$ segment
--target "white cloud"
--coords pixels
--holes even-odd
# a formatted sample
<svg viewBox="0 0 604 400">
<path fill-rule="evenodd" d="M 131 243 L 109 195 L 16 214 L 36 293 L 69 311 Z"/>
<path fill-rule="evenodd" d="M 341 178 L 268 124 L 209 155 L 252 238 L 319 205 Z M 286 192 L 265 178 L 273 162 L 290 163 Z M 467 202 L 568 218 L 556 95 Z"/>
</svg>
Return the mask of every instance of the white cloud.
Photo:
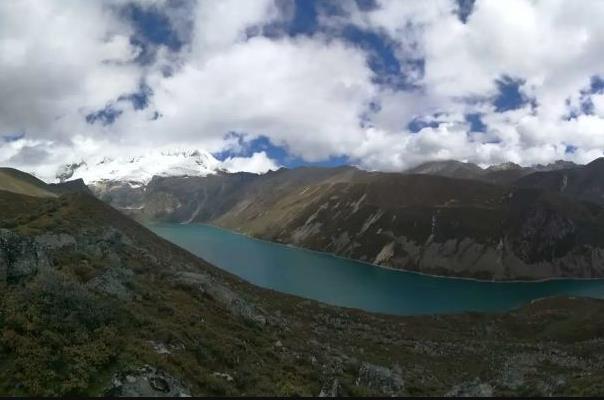
<svg viewBox="0 0 604 400">
<path fill-rule="evenodd" d="M 261 135 L 306 161 L 320 161 L 332 156 L 348 155 L 352 162 L 371 169 L 399 170 L 429 159 L 453 158 L 486 164 L 509 161 L 526 164 L 549 162 L 562 157 L 583 163 L 601 155 L 604 147 L 604 95 L 584 93 L 592 76 L 604 74 L 604 2 L 586 1 L 578 2 L 513 0 L 507 1 L 477 0 L 465 25 L 456 15 L 457 3 L 452 0 L 421 2 L 380 0 L 378 9 L 364 12 L 352 2 L 344 3 L 349 17 L 320 15 L 318 20 L 332 32 L 349 23 L 388 37 L 395 45 L 394 52 L 418 89 L 404 92 L 376 84 L 365 49 L 325 33 L 293 38 L 246 37 L 252 27 L 257 33 L 264 24 L 284 21 L 289 17 L 271 0 L 243 1 L 199 1 L 182 10 L 168 8 L 164 0 L 140 3 L 166 13 L 181 39 L 190 39 L 178 53 L 159 46 L 155 63 L 143 66 L 131 62 L 142 50 L 129 42 L 134 28 L 114 11 L 123 1 L 107 2 L 8 0 L 0 3 L 0 136 L 24 132 L 24 139 L 0 144 L 0 162 L 26 168 L 29 163 L 48 168 L 98 152 L 123 154 L 140 149 L 171 146 L 219 151 L 239 146 L 225 134 L 239 131 L 248 142 Z M 120 95 L 135 92 L 143 79 L 153 92 L 148 109 L 137 110 L 126 100 L 112 106 L 122 113 L 113 125 L 87 124 L 84 116 L 116 101 Z M 496 81 L 505 75 L 523 81 L 520 90 L 537 104 L 497 114 L 491 100 L 498 92 Z M 262 151 L 246 159 L 239 157 L 229 159 L 228 163 L 259 171 L 277 165 Z M 406 125 L 415 117 L 439 121 L 440 126 L 410 133 Z M 484 133 L 470 132 L 465 113 L 480 113 L 488 131 Z M 404 66 L 407 59 L 424 59 L 424 75 Z M 590 100 L 594 114 L 568 118 L 572 111 L 580 115 L 581 103 Z M 371 102 L 379 104 L 379 110 L 369 111 Z"/>
<path fill-rule="evenodd" d="M 247 28 L 279 18 L 278 12 L 274 0 L 262 0 L 250 1 L 228 0 L 219 1 L 201 0 L 198 5 L 196 14 L 194 34 L 192 47 L 194 56 L 192 62 L 203 62 L 235 43 L 244 41 Z"/>
<path fill-rule="evenodd" d="M 145 138 L 154 142 L 171 141 L 190 143 L 202 143 L 204 148 L 215 151 L 225 144 L 223 138 L 229 131 L 246 132 L 250 138 L 261 135 L 269 136 L 274 144 L 287 146 L 294 155 L 302 156 L 308 160 L 320 160 L 334 153 L 345 154 L 351 150 L 363 135 L 359 123 L 360 117 L 375 94 L 375 89 L 371 82 L 371 71 L 367 66 L 362 52 L 338 42 L 327 43 L 309 39 L 289 39 L 271 40 L 260 36 L 244 42 L 234 43 L 201 64 L 191 63 L 184 66 L 178 73 L 169 78 L 156 74 L 149 80 L 154 90 L 153 104 L 164 116 L 150 125 L 144 113 L 132 114 L 120 119 L 115 126 L 119 130 L 134 132 L 140 129 Z"/>
<path fill-rule="evenodd" d="M 230 172 L 238 172 L 265 173 L 271 170 L 277 170 L 280 166 L 273 160 L 269 158 L 265 151 L 257 152 L 248 157 L 229 157 L 222 162 L 221 167 Z"/>
<path fill-rule="evenodd" d="M 138 85 L 140 71 L 128 62 L 136 56 L 138 49 L 128 43 L 130 28 L 110 16 L 100 3 L 94 2 L 66 1 L 45 2 L 8 0 L 0 2 L 0 110 L 0 133 L 23 132 L 29 136 L 50 138 L 54 140 L 68 140 L 83 124 L 83 116 L 88 112 L 104 107 L 107 102 L 125 93 L 133 91 Z"/>
<path fill-rule="evenodd" d="M 592 76 L 604 73 L 604 27 L 598 22 L 604 14 L 604 3 L 591 1 L 579 2 L 513 0 L 504 2 L 478 0 L 466 25 L 453 12 L 452 4 L 424 2 L 412 6 L 396 1 L 383 1 L 379 10 L 370 13 L 369 26 L 386 32 L 405 50 L 411 43 L 425 59 L 425 74 L 422 80 L 423 95 L 419 98 L 427 115 L 436 109 L 454 115 L 458 112 L 480 111 L 489 130 L 485 136 L 490 139 L 497 138 L 499 143 L 476 143 L 476 135 L 467 135 L 463 145 L 459 147 L 461 137 L 451 138 L 448 128 L 438 133 L 440 150 L 436 153 L 423 147 L 418 151 L 428 151 L 418 158 L 439 158 L 443 155 L 485 163 L 491 163 L 510 160 L 526 164 L 552 161 L 560 157 L 583 162 L 601 154 L 604 132 L 599 112 L 601 103 L 598 96 L 591 96 L 596 116 L 582 116 L 575 120 L 566 120 L 569 110 L 567 98 L 576 106 L 581 90 L 588 87 Z M 487 99 L 497 94 L 496 80 L 503 76 L 509 76 L 524 80 L 521 90 L 538 104 L 536 111 L 528 107 L 498 115 L 488 103 L 469 104 L 462 100 L 469 97 Z M 404 100 L 401 104 L 401 114 L 406 116 L 409 110 L 418 111 Z M 408 147 L 400 150 L 409 159 L 417 158 Z M 566 145 L 578 146 L 576 153 L 566 153 Z M 397 137 L 404 142 L 409 139 L 402 129 Z M 427 131 L 417 136 L 432 136 L 435 132 Z M 419 143 L 424 140 L 418 137 L 410 141 Z M 399 51 L 398 56 L 402 59 L 408 55 Z M 414 33 L 408 33 L 410 25 Z"/>
</svg>

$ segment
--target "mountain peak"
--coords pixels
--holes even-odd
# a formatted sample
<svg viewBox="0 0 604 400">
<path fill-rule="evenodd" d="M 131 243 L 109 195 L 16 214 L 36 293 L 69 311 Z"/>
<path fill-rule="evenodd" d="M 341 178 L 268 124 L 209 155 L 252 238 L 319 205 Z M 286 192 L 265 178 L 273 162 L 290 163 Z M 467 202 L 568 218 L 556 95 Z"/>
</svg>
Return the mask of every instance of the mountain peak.
<svg viewBox="0 0 604 400">
<path fill-rule="evenodd" d="M 513 162 L 506 162 L 498 164 L 489 166 L 486 171 L 500 171 L 513 170 L 517 170 L 522 169 L 522 166 Z"/>
<path fill-rule="evenodd" d="M 538 171 L 553 171 L 563 169 L 573 168 L 577 166 L 578 165 L 573 162 L 564 160 L 556 160 L 555 162 L 547 164 L 547 165 L 538 164 L 531 167 Z"/>
<path fill-rule="evenodd" d="M 483 174 L 484 170 L 477 165 L 472 163 L 453 160 L 444 160 L 440 161 L 428 161 L 406 171 L 407 173 L 414 174 L 422 174 L 437 175 L 456 178 L 475 178 Z"/>
<path fill-rule="evenodd" d="M 114 158 L 105 156 L 93 157 L 87 160 L 66 164 L 59 168 L 55 176 L 56 181 L 63 182 L 69 179 L 82 179 L 88 184 L 101 181 L 112 180 L 126 181 L 132 184 L 143 185 L 149 182 L 153 176 L 204 176 L 214 173 L 219 170 L 220 162 L 207 152 L 195 149 L 188 150 L 152 151 L 140 154 Z"/>
</svg>

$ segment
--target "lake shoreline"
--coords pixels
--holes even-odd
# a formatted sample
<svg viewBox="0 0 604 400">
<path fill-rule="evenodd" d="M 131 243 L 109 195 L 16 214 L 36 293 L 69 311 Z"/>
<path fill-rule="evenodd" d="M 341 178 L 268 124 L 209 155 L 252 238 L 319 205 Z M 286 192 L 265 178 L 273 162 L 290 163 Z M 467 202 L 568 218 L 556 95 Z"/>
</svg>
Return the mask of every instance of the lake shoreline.
<svg viewBox="0 0 604 400">
<path fill-rule="evenodd" d="M 475 278 L 432 274 L 424 272 L 386 266 L 346 257 L 323 251 L 310 249 L 289 244 L 277 242 L 260 238 L 241 232 L 225 228 L 217 225 L 206 223 L 179 223 L 182 225 L 196 225 L 207 226 L 227 232 L 245 237 L 249 239 L 272 244 L 330 257 L 360 263 L 371 267 L 376 268 L 405 273 L 409 273 L 432 278 L 445 279 L 453 279 L 476 282 L 501 284 L 506 283 L 525 283 L 529 284 L 534 283 L 536 284 L 541 283 L 561 281 L 604 281 L 604 278 L 559 277 L 554 277 L 530 280 L 490 280 Z M 164 222 L 154 222 L 144 225 L 158 225 Z"/>
<path fill-rule="evenodd" d="M 293 295 L 331 305 L 375 313 L 394 315 L 438 315 L 470 313 L 493 313 L 508 312 L 543 298 L 566 297 L 604 298 L 604 279 L 571 279 L 563 278 L 534 281 L 492 281 L 432 275 L 381 266 L 328 253 L 265 240 L 210 224 L 186 224 L 157 222 L 145 224 L 150 230 L 209 263 L 255 286 Z"/>
</svg>

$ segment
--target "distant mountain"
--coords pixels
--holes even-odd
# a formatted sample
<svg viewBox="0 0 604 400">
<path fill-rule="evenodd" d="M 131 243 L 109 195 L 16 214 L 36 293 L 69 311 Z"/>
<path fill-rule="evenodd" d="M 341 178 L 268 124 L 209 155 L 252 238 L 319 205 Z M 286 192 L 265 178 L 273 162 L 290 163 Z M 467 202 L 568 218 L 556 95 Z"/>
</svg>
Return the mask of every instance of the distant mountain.
<svg viewBox="0 0 604 400">
<path fill-rule="evenodd" d="M 447 160 L 445 161 L 435 161 L 427 162 L 405 171 L 410 174 L 425 174 L 442 176 L 454 178 L 471 179 L 478 179 L 484 174 L 484 170 L 476 164 L 462 162 L 454 160 Z"/>
<path fill-rule="evenodd" d="M 604 302 L 593 299 L 545 299 L 505 314 L 470 314 L 408 317 L 388 316 L 332 306 L 258 288 L 212 266 L 161 238 L 92 196 L 72 184 L 59 196 L 22 194 L 40 183 L 34 178 L 13 169 L 0 192 L 0 394 L 7 396 L 126 396 L 164 397 L 187 396 L 418 396 L 507 395 L 564 396 L 578 393 L 595 396 L 601 392 L 601 376 L 592 372 L 601 367 L 601 334 L 604 330 Z M 148 183 L 156 195 L 176 185 L 198 196 L 189 201 L 203 201 L 204 190 L 194 191 L 192 182 L 212 181 L 206 189 L 207 202 L 216 194 L 228 194 L 227 214 L 216 207 L 214 211 L 238 220 L 237 211 L 268 227 L 259 211 L 264 209 L 275 223 L 305 219 L 296 237 L 313 236 L 315 221 L 327 225 L 329 212 L 338 221 L 344 221 L 338 212 L 353 211 L 349 228 L 371 215 L 362 225 L 375 236 L 374 223 L 382 223 L 374 208 L 401 205 L 403 212 L 386 211 L 412 224 L 414 214 L 427 194 L 432 198 L 427 208 L 446 201 L 456 181 L 441 177 L 401 176 L 361 173 L 351 168 L 282 170 L 262 177 L 250 174 L 217 174 L 204 177 L 158 177 Z M 459 198 L 459 203 L 493 208 L 487 201 L 501 190 L 481 182 Z M 438 243 L 441 233 L 456 226 L 443 210 L 434 224 L 428 210 L 425 221 L 433 228 L 433 241 Z M 475 224 L 488 214 L 464 213 Z M 236 186 L 244 187 L 245 201 L 238 198 Z M 419 189 L 405 200 L 408 187 Z M 425 229 L 416 218 L 418 235 Z M 308 202 L 315 196 L 320 196 L 320 203 Z M 470 367 L 459 368 L 460 359 Z M 471 245 L 465 250 L 476 256 Z M 454 245 L 446 248 L 454 254 Z"/>
<path fill-rule="evenodd" d="M 213 157 L 210 153 L 196 150 L 188 151 L 174 151 L 170 152 L 153 151 L 138 155 L 117 158 L 99 157 L 74 163 L 66 164 L 57 171 L 56 178 L 59 182 L 76 179 L 82 179 L 88 184 L 109 181 L 127 183 L 132 186 L 144 185 L 150 181 L 153 176 L 204 176 L 216 172 L 219 168 L 220 162 Z"/>
<path fill-rule="evenodd" d="M 545 165 L 541 164 L 533 165 L 531 168 L 536 171 L 555 171 L 557 170 L 573 168 L 579 166 L 579 165 L 569 161 L 562 160 L 558 160 L 553 163 L 547 164 Z"/>
<path fill-rule="evenodd" d="M 570 168 L 578 166 L 571 162 L 560 160 L 550 164 L 544 165 L 540 164 L 528 167 L 523 167 L 517 164 L 510 162 L 490 166 L 484 169 L 475 164 L 451 160 L 444 161 L 431 161 L 405 171 L 405 173 L 412 174 L 425 174 L 441 176 L 453 178 L 482 180 L 487 182 L 499 184 L 510 184 L 524 176 L 540 171 L 552 171 Z"/>
<path fill-rule="evenodd" d="M 210 223 L 266 239 L 332 253 L 377 264 L 434 274 L 491 279 L 537 279 L 551 277 L 604 277 L 604 209 L 561 196 L 546 190 L 495 185 L 478 180 L 456 179 L 433 175 L 368 172 L 349 167 L 283 169 L 263 175 L 218 173 L 204 177 L 155 177 L 143 188 L 92 186 L 99 197 L 135 217 L 147 221 L 197 222 Z"/>
</svg>

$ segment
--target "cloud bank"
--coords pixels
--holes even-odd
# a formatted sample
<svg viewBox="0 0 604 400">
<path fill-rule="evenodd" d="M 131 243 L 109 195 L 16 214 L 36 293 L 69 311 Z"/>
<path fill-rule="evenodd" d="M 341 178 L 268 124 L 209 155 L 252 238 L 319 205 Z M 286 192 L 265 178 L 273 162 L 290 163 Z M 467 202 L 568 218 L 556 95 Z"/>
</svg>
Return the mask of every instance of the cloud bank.
<svg viewBox="0 0 604 400">
<path fill-rule="evenodd" d="M 367 169 L 401 170 L 429 160 L 454 158 L 486 165 L 509 161 L 526 165 L 564 159 L 585 163 L 604 154 L 604 24 L 604 3 L 595 1 L 563 2 L 558 0 L 464 1 L 310 1 L 266 0 L 244 1 L 172 0 L 138 1 L 112 0 L 107 2 L 7 0 L 0 3 L 0 163 L 32 171 L 54 171 L 59 165 L 97 155 L 122 156 L 157 148 L 197 148 L 221 155 L 229 170 L 256 171 L 286 163 L 291 158 L 312 164 L 338 158 Z M 243 151 L 261 139 L 272 148 Z"/>
</svg>

